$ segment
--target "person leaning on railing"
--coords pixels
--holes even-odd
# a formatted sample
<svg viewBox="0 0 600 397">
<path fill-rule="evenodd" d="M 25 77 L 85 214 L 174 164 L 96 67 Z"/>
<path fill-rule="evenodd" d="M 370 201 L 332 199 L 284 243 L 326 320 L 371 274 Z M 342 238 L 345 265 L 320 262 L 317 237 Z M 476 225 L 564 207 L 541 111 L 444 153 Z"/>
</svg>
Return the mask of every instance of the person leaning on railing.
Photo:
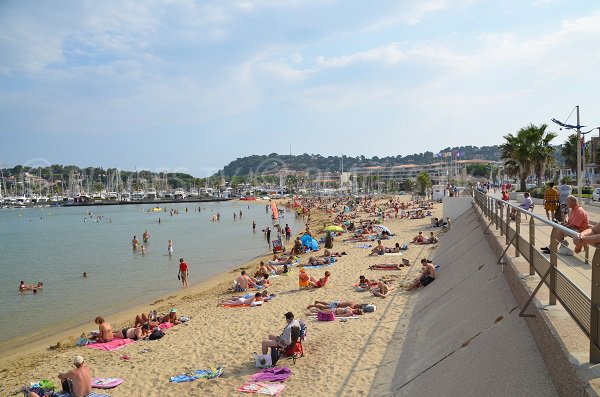
<svg viewBox="0 0 600 397">
<path fill-rule="evenodd" d="M 562 225 L 575 231 L 579 232 L 578 236 L 589 230 L 591 231 L 588 234 L 592 233 L 592 229 L 589 229 L 588 213 L 579 205 L 578 200 L 575 196 L 569 195 L 566 199 L 566 203 L 569 210 L 568 220 Z M 585 244 L 581 241 L 577 241 L 574 237 L 575 248 L 575 252 L 579 253 Z M 562 243 L 564 239 L 564 234 L 559 232 L 558 239 Z M 548 247 L 545 247 L 541 249 L 547 253 L 550 251 Z M 598 232 L 600 234 L 600 228 Z"/>
</svg>

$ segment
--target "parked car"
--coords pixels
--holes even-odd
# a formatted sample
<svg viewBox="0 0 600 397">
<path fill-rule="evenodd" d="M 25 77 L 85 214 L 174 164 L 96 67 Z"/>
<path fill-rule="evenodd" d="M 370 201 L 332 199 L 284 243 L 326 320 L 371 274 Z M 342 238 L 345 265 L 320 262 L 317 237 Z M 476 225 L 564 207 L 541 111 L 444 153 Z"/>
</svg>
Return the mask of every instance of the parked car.
<svg viewBox="0 0 600 397">
<path fill-rule="evenodd" d="M 600 201 L 600 188 L 595 188 L 592 194 L 592 200 L 595 201 Z"/>
</svg>

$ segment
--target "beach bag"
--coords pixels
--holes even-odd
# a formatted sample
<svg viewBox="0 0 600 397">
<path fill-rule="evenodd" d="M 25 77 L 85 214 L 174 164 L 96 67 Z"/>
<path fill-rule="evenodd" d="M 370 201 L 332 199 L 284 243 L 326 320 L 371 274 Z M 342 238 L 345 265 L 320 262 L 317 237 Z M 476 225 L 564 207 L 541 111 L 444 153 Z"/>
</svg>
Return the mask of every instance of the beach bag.
<svg viewBox="0 0 600 397">
<path fill-rule="evenodd" d="M 149 340 L 157 340 L 163 337 L 164 336 L 164 332 L 161 330 L 157 328 L 153 330 L 149 337 Z"/>
<path fill-rule="evenodd" d="M 336 317 L 334 312 L 325 312 L 319 311 L 317 315 L 317 320 L 320 321 L 333 321 L 337 318 Z"/>
<path fill-rule="evenodd" d="M 376 306 L 373 304 L 367 304 L 363 306 L 363 311 L 366 313 L 370 312 L 374 312 L 376 310 Z"/>
<path fill-rule="evenodd" d="M 256 368 L 267 368 L 272 366 L 272 358 L 270 354 L 263 354 L 265 355 L 259 354 L 254 355 L 255 360 L 255 364 Z"/>
</svg>

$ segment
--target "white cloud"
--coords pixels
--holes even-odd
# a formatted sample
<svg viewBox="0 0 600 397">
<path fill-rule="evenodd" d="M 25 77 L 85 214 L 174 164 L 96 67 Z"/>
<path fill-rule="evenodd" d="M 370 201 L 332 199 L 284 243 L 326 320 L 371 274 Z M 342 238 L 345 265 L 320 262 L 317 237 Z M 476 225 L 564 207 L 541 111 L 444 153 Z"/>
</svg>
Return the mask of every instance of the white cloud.
<svg viewBox="0 0 600 397">
<path fill-rule="evenodd" d="M 323 67 L 340 68 L 345 67 L 358 62 L 381 62 L 391 64 L 397 63 L 407 59 L 406 53 L 401 51 L 396 43 L 392 43 L 385 46 L 378 47 L 364 51 L 358 52 L 352 54 L 335 57 L 329 57 L 319 56 L 316 60 L 317 65 Z"/>
</svg>

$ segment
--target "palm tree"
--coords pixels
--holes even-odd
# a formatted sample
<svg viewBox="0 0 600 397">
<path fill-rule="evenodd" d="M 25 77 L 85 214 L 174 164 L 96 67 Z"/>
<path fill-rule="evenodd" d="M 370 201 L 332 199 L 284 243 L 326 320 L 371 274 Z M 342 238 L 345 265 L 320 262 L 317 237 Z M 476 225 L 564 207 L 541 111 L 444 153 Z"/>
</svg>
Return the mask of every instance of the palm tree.
<svg viewBox="0 0 600 397">
<path fill-rule="evenodd" d="M 417 187 L 420 194 L 425 194 L 427 189 L 431 187 L 432 185 L 431 179 L 428 173 L 424 172 L 422 172 L 417 176 L 416 183 Z"/>
<path fill-rule="evenodd" d="M 530 124 L 525 130 L 527 135 L 530 139 L 532 144 L 532 152 L 531 150 L 534 171 L 536 176 L 538 187 L 541 187 L 542 179 L 546 166 L 554 159 L 555 149 L 549 144 L 555 137 L 556 139 L 557 134 L 552 132 L 546 132 L 547 124 L 542 124 L 538 127 L 532 124 Z"/>
<path fill-rule="evenodd" d="M 569 168 L 578 172 L 577 161 L 577 134 L 571 134 L 563 144 L 561 150 L 561 154 L 565 159 L 565 165 Z"/>
<path fill-rule="evenodd" d="M 527 177 L 534 171 L 540 185 L 545 166 L 548 161 L 554 154 L 554 149 L 550 146 L 550 142 L 556 137 L 556 133 L 546 133 L 547 124 L 543 124 L 538 126 L 531 124 L 528 126 L 520 129 L 515 135 L 509 134 L 504 136 L 506 142 L 500 146 L 501 152 L 501 157 L 505 162 L 505 170 L 508 175 L 518 175 L 520 182 L 520 190 L 525 192 Z"/>
</svg>

